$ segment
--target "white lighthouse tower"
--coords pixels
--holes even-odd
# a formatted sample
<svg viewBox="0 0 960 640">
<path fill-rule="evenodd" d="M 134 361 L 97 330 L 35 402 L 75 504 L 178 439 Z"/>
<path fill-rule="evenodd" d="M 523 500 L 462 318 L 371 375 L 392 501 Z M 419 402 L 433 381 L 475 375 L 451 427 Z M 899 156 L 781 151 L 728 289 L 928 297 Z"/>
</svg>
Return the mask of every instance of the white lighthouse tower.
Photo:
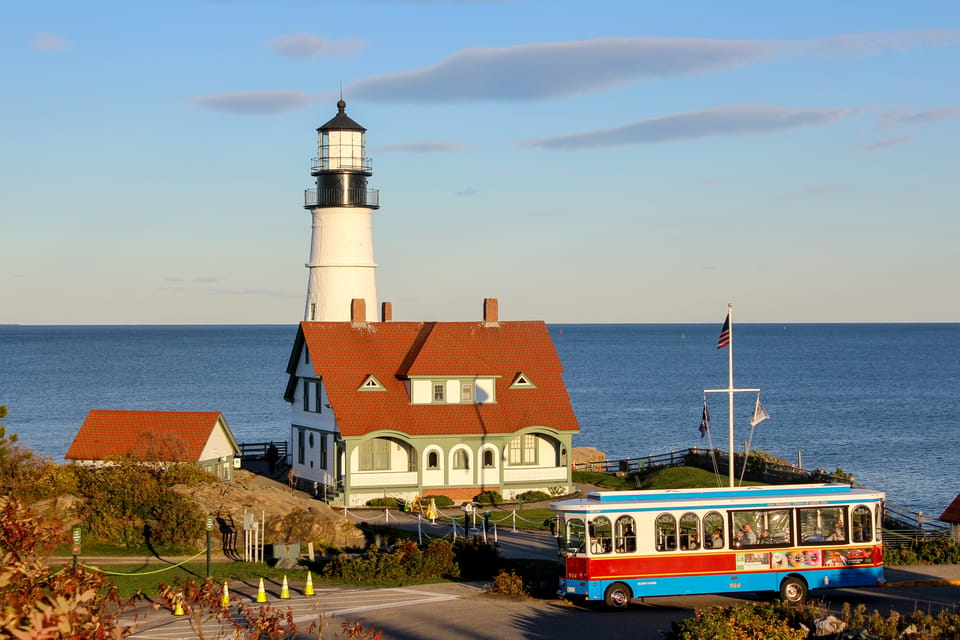
<svg viewBox="0 0 960 640">
<path fill-rule="evenodd" d="M 316 177 L 316 189 L 305 190 L 305 208 L 312 214 L 312 232 L 308 270 L 309 274 L 304 321 L 350 321 L 352 299 L 365 300 L 365 321 L 376 322 L 377 302 L 371 220 L 373 210 L 379 208 L 379 191 L 367 189 L 367 178 L 372 175 L 371 160 L 365 157 L 365 129 L 345 114 L 345 101 L 339 100 L 337 115 L 318 129 L 318 157 L 313 159 L 311 175 Z"/>
</svg>

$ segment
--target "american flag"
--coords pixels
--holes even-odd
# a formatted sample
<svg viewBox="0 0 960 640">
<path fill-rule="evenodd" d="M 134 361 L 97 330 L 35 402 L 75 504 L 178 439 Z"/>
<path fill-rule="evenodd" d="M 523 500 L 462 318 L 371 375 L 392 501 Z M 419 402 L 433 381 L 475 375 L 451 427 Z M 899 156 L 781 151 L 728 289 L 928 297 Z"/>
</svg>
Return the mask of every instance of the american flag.
<svg viewBox="0 0 960 640">
<path fill-rule="evenodd" d="M 728 313 L 719 336 L 717 345 L 717 349 L 720 349 L 729 346 L 731 334 L 730 329 L 730 316 L 728 311 Z"/>
</svg>

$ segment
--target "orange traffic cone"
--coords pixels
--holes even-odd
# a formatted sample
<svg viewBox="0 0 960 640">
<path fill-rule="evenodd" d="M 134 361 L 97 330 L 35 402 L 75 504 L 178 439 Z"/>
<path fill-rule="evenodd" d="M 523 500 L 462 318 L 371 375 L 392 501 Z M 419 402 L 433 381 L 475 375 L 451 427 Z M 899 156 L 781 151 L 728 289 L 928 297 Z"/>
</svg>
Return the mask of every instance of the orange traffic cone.
<svg viewBox="0 0 960 640">
<path fill-rule="evenodd" d="M 312 580 L 312 575 L 310 571 L 308 571 L 307 579 L 304 591 L 304 596 L 310 596 L 315 595 L 314 588 Z"/>
<path fill-rule="evenodd" d="M 263 578 L 260 578 L 256 601 L 258 603 L 266 603 L 267 601 Z"/>
<path fill-rule="evenodd" d="M 222 595 L 221 600 L 221 606 L 224 608 L 228 608 L 230 605 L 230 598 L 228 584 L 226 580 L 223 585 Z"/>
<path fill-rule="evenodd" d="M 280 598 L 283 599 L 289 599 L 290 595 L 288 583 L 286 575 L 284 575 L 281 591 Z"/>
</svg>

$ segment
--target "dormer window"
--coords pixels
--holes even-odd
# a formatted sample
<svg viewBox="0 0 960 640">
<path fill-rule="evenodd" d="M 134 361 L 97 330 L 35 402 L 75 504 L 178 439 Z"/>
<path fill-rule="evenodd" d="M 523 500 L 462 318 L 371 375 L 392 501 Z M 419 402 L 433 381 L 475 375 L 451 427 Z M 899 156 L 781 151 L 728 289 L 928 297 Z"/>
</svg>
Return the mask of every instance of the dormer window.
<svg viewBox="0 0 960 640">
<path fill-rule="evenodd" d="M 368 375 L 367 377 L 360 386 L 358 390 L 361 391 L 386 391 L 386 388 L 373 375 Z"/>
<path fill-rule="evenodd" d="M 515 377 L 513 381 L 510 386 L 511 389 L 529 388 L 534 389 L 537 387 L 533 384 L 528 376 L 524 372 L 519 372 Z"/>
<path fill-rule="evenodd" d="M 442 383 L 433 383 L 433 402 L 440 403 L 445 402 L 445 385 Z"/>
<path fill-rule="evenodd" d="M 461 383 L 461 394 L 460 401 L 464 403 L 474 403 L 474 383 L 471 381 L 465 381 Z"/>
</svg>

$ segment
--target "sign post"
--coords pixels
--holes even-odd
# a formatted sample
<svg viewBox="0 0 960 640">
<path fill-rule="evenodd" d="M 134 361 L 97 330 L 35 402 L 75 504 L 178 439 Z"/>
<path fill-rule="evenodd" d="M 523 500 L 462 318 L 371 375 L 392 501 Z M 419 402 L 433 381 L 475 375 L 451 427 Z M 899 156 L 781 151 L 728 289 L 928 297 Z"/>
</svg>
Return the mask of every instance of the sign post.
<svg viewBox="0 0 960 640">
<path fill-rule="evenodd" d="M 208 515 L 206 519 L 206 576 L 211 577 L 211 533 L 213 528 L 214 520 L 213 516 Z"/>
<path fill-rule="evenodd" d="M 78 526 L 73 529 L 73 565 L 75 568 L 78 564 L 78 557 L 81 552 L 81 528 Z"/>
</svg>

